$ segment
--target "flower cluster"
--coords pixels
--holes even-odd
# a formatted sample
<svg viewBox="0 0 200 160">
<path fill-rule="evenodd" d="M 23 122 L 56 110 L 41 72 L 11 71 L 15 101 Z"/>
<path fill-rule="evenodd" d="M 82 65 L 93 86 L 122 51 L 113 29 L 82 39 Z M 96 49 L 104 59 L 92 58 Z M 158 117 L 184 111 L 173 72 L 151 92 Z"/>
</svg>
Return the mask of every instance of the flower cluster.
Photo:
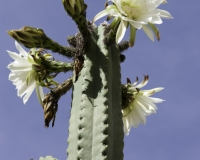
<svg viewBox="0 0 200 160">
<path fill-rule="evenodd" d="M 152 95 L 157 92 L 161 91 L 164 88 L 155 88 L 148 90 L 139 90 L 148 83 L 148 76 L 145 76 L 144 80 L 139 84 L 137 86 L 138 78 L 137 79 L 135 83 L 131 84 L 130 79 L 126 85 L 122 85 L 122 108 L 124 128 L 124 132 L 128 135 L 132 126 L 136 128 L 137 128 L 139 124 L 145 124 L 146 122 L 146 116 L 153 114 L 151 113 L 156 113 L 157 108 L 155 104 L 153 103 L 160 103 L 165 100 L 163 100 L 158 98 L 149 97 Z"/>
<path fill-rule="evenodd" d="M 163 3 L 167 3 L 167 1 L 165 0 L 108 0 L 113 2 L 113 4 L 109 5 L 107 5 L 106 9 L 100 12 L 94 17 L 93 22 L 94 22 L 103 17 L 107 15 L 109 15 L 109 17 L 114 18 L 114 19 L 110 25 L 112 29 L 117 30 L 116 35 L 116 43 L 118 43 L 121 41 L 125 34 L 126 29 L 130 26 L 130 38 L 129 40 L 130 46 L 133 46 L 134 44 L 136 34 L 136 30 L 141 29 L 142 27 L 143 30 L 149 38 L 154 42 L 154 38 L 153 31 L 159 41 L 160 37 L 159 32 L 157 28 L 154 24 L 159 24 L 163 23 L 161 18 L 168 18 L 166 19 L 172 18 L 171 14 L 165 10 L 157 9 L 158 6 Z"/>
<path fill-rule="evenodd" d="M 37 72 L 34 70 L 32 68 L 33 65 L 37 65 L 34 61 L 32 57 L 19 45 L 17 41 L 15 41 L 15 45 L 17 49 L 19 52 L 19 54 L 15 52 L 7 51 L 11 58 L 14 59 L 14 62 L 11 62 L 8 66 L 11 72 L 9 75 L 9 80 L 12 81 L 18 91 L 17 90 L 17 94 L 19 97 L 23 97 L 23 101 L 25 105 L 34 89 L 36 88 L 36 92 L 39 100 L 41 102 L 44 95 L 42 87 L 37 84 L 39 83 L 36 83 L 36 78 Z"/>
</svg>

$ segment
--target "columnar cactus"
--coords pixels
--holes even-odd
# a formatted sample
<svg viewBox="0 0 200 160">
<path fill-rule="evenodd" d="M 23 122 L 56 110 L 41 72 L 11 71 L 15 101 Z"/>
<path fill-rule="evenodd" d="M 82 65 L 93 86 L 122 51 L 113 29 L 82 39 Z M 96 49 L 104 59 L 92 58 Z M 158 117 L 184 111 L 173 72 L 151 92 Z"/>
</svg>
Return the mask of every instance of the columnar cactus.
<svg viewBox="0 0 200 160">
<path fill-rule="evenodd" d="M 92 160 L 112 160 L 123 159 L 123 127 L 122 120 L 121 103 L 120 60 L 120 52 L 116 45 L 112 45 L 106 46 L 104 42 L 105 36 L 105 26 L 101 25 L 97 28 L 94 28 L 90 42 L 90 47 L 88 46 L 87 52 L 84 56 L 84 66 L 80 73 L 79 77 L 76 83 L 74 83 L 73 90 L 73 96 L 69 130 L 69 136 L 68 141 L 69 145 L 67 151 L 69 160 L 79 159 Z"/>
<path fill-rule="evenodd" d="M 154 24 L 162 24 L 161 18 L 171 18 L 171 14 L 166 11 L 155 9 L 162 3 L 167 3 L 163 0 L 112 0 L 113 4 L 105 4 L 106 9 L 97 14 L 91 22 L 86 19 L 86 12 L 87 6 L 83 0 L 62 0 L 64 8 L 68 15 L 72 17 L 80 32 L 73 36 L 68 37 L 69 48 L 61 45 L 47 37 L 42 29 L 25 26 L 19 30 L 14 30 L 8 31 L 8 34 L 16 40 L 16 46 L 20 54 L 8 51 L 9 55 L 15 60 L 8 67 L 11 71 L 9 78 L 17 87 L 18 91 L 18 95 L 22 97 L 25 93 L 24 104 L 26 102 L 34 89 L 36 87 L 38 97 L 44 111 L 44 117 L 45 127 L 49 127 L 50 121 L 54 127 L 59 98 L 72 88 L 72 104 L 69 129 L 68 146 L 67 152 L 68 156 L 68 160 L 123 160 L 123 153 L 124 141 L 123 143 L 124 132 L 128 135 L 132 126 L 136 127 L 141 123 L 146 124 L 146 116 L 156 112 L 156 107 L 154 103 L 159 103 L 164 100 L 150 97 L 153 94 L 162 90 L 164 88 L 156 88 L 149 90 L 139 90 L 148 83 L 149 76 L 147 75 L 141 83 L 137 85 L 138 77 L 135 83 L 131 84 L 131 80 L 127 79 L 127 84 L 121 84 L 120 63 L 126 59 L 122 52 L 135 44 L 136 31 L 142 28 L 152 41 L 153 40 L 153 32 L 160 41 L 159 31 Z M 45 49 L 61 54 L 69 58 L 73 58 L 74 62 L 68 63 L 56 61 L 51 54 L 47 53 Z M 53 79 L 61 72 L 67 72 L 73 70 L 73 75 L 61 84 L 60 84 Z M 114 18 L 111 24 L 105 22 L 97 26 L 93 23 L 98 19 L 108 14 L 107 20 Z M 119 43 L 123 38 L 125 31 L 130 26 L 130 40 Z M 51 91 L 44 96 L 41 87 L 47 87 Z M 32 50 L 28 53 L 23 50 L 17 42 Z M 43 159 L 49 160 L 54 158 L 48 155 L 46 158 L 40 157 Z M 24 66 L 29 67 L 26 73 Z M 15 67 L 21 68 L 16 71 Z"/>
</svg>

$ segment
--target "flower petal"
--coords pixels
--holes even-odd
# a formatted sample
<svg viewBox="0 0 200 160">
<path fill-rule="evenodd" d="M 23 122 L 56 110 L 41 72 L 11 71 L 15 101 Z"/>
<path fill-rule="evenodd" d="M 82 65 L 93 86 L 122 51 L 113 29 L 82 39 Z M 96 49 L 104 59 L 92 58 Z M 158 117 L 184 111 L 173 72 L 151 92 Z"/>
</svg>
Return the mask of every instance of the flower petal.
<svg viewBox="0 0 200 160">
<path fill-rule="evenodd" d="M 44 93 L 42 87 L 40 86 L 36 83 L 36 92 L 39 103 L 40 101 L 41 106 L 43 106 L 43 102 L 42 101 L 44 97 Z"/>
<path fill-rule="evenodd" d="M 17 41 L 15 41 L 15 45 L 17 49 L 20 53 L 21 55 L 28 56 L 28 53 L 21 47 Z"/>
<path fill-rule="evenodd" d="M 147 26 L 143 25 L 142 28 L 143 30 L 149 38 L 153 41 L 154 41 L 154 37 L 153 33 Z"/>
<path fill-rule="evenodd" d="M 6 50 L 11 58 L 18 62 L 22 63 L 26 63 L 26 61 L 27 61 L 25 57 L 22 57 L 22 55 L 20 55 L 15 52 L 13 52 Z"/>
<path fill-rule="evenodd" d="M 154 113 L 156 113 L 157 108 L 158 109 L 155 104 L 165 101 L 159 98 L 149 97 L 150 96 L 157 92 L 161 91 L 163 88 L 160 87 L 151 89 L 149 90 L 141 90 L 140 88 L 146 85 L 148 81 L 149 76 L 145 76 L 144 80 L 138 85 L 136 86 L 137 83 L 129 84 L 132 82 L 128 81 L 126 85 L 122 85 L 122 94 L 124 94 L 123 97 L 128 97 L 128 103 L 127 107 L 125 103 L 121 104 L 123 105 L 122 113 L 123 115 L 124 131 L 126 135 L 128 135 L 130 131 L 131 127 L 137 128 L 140 124 L 146 124 L 146 116 L 148 116 Z M 125 99 L 124 99 L 125 101 L 127 100 Z M 137 79 L 136 82 L 138 79 L 137 77 Z"/>
<path fill-rule="evenodd" d="M 15 60 L 15 61 L 10 63 L 7 67 L 8 68 L 9 68 L 11 72 L 8 77 L 16 87 L 17 91 L 17 95 L 20 97 L 24 97 L 23 98 L 24 105 L 26 103 L 32 93 L 34 89 L 36 84 L 35 77 L 35 73 L 32 69 L 32 64 L 28 59 L 28 53 L 21 47 L 17 41 L 15 41 L 15 44 L 17 49 L 20 53 L 18 54 L 14 52 L 8 51 L 7 51 L 11 58 Z M 27 84 L 26 81 L 28 75 L 29 75 L 29 80 Z"/>
<path fill-rule="evenodd" d="M 104 10 L 100 12 L 94 17 L 92 22 L 94 22 L 103 17 L 113 12 L 115 12 L 113 11 L 117 8 L 113 6 L 109 6 L 111 7 L 108 7 Z"/>
<path fill-rule="evenodd" d="M 158 9 L 160 14 L 160 17 L 164 18 L 169 19 L 173 18 L 170 13 L 164 10 L 162 10 Z"/>
<path fill-rule="evenodd" d="M 23 103 L 26 104 L 26 103 L 30 97 L 30 96 L 35 88 L 36 82 L 34 82 L 34 84 L 33 82 L 31 86 L 29 86 L 29 88 L 27 90 L 26 94 L 23 98 Z"/>
<path fill-rule="evenodd" d="M 123 38 L 124 37 L 127 26 L 127 22 L 125 21 L 121 21 L 116 34 L 116 43 L 119 43 Z"/>
<path fill-rule="evenodd" d="M 140 29 L 142 28 L 149 38 L 153 41 L 154 41 L 154 37 L 152 31 L 146 26 L 148 23 L 155 24 L 161 24 L 163 23 L 161 18 L 169 18 L 167 19 L 173 18 L 170 13 L 164 10 L 157 9 L 161 4 L 166 3 L 166 0 L 109 0 L 107 1 L 111 1 L 115 4 L 108 5 L 104 11 L 102 11 L 96 15 L 93 21 L 95 21 L 104 16 L 109 14 L 110 17 L 115 17 L 120 18 L 121 21 L 125 22 L 125 21 L 130 24 L 130 28 L 132 26 L 136 28 L 136 29 Z M 117 44 L 122 38 L 122 26 L 118 26 L 121 27 L 118 31 L 117 38 Z M 115 9 L 109 11 L 107 10 L 110 6 L 112 8 L 114 5 Z M 130 45 L 133 45 L 133 39 L 130 40 Z M 159 39 L 159 35 L 157 34 L 160 32 L 156 32 L 157 39 Z"/>
</svg>

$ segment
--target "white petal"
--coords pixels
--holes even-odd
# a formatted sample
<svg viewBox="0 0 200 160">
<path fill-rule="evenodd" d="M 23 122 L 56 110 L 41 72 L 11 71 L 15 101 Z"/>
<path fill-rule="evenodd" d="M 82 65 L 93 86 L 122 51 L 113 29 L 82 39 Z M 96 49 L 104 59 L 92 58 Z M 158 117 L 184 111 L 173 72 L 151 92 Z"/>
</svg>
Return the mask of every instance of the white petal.
<svg viewBox="0 0 200 160">
<path fill-rule="evenodd" d="M 27 56 L 28 56 L 28 53 L 21 47 L 17 41 L 15 41 L 15 45 L 17 49 L 22 55 Z"/>
<path fill-rule="evenodd" d="M 10 63 L 7 67 L 13 72 L 18 72 L 31 71 L 31 70 L 30 66 L 25 66 L 27 65 L 23 66 L 19 65 L 11 63 L 11 65 Z"/>
<path fill-rule="evenodd" d="M 111 7 L 108 7 L 104 10 L 100 12 L 93 18 L 93 22 L 94 22 L 103 17 L 111 13 L 111 12 L 115 12 L 113 11 L 117 8 L 113 6 L 109 6 Z"/>
<path fill-rule="evenodd" d="M 32 66 L 29 62 L 29 65 L 28 63 L 24 63 L 12 62 L 14 63 L 10 63 L 8 66 L 9 69 L 12 70 L 25 70 L 30 69 L 31 71 Z"/>
<path fill-rule="evenodd" d="M 127 118 L 123 118 L 124 131 L 126 135 L 129 135 L 130 128 L 128 122 Z"/>
<path fill-rule="evenodd" d="M 164 89 L 165 88 L 160 87 L 159 88 L 155 88 L 148 90 L 140 90 L 140 93 L 147 96 L 150 96 L 157 92 L 158 92 Z"/>
<path fill-rule="evenodd" d="M 123 10 L 121 6 L 121 4 L 120 0 L 115 0 L 114 2 L 117 7 L 117 8 L 121 14 L 125 15 L 126 17 L 127 15 Z"/>
<path fill-rule="evenodd" d="M 36 83 L 36 92 L 38 100 L 42 106 L 43 106 L 43 105 L 42 101 L 44 97 L 44 93 L 42 87 L 40 86 Z"/>
<path fill-rule="evenodd" d="M 139 121 L 140 119 L 135 107 L 134 108 L 132 111 L 127 117 L 130 124 L 130 129 L 133 125 L 134 128 L 137 128 L 139 124 Z"/>
<path fill-rule="evenodd" d="M 21 97 L 25 94 L 26 94 L 26 93 L 28 89 L 28 85 L 27 87 L 26 82 L 21 82 L 23 83 L 18 83 L 20 84 L 16 85 L 18 90 L 17 94 L 20 98 Z"/>
<path fill-rule="evenodd" d="M 160 17 L 164 18 L 169 19 L 173 18 L 170 13 L 164 10 L 162 10 L 158 9 L 160 13 Z"/>
<path fill-rule="evenodd" d="M 137 29 L 141 29 L 142 28 L 142 24 L 130 21 L 129 22 L 130 24 Z"/>
<path fill-rule="evenodd" d="M 153 101 L 155 103 L 162 103 L 164 100 L 165 102 L 165 100 L 158 98 L 150 97 Z"/>
<path fill-rule="evenodd" d="M 140 121 L 140 123 L 144 125 L 146 122 L 145 114 L 143 110 L 142 109 L 138 103 L 137 107 L 135 107 L 138 115 L 138 117 Z M 136 102 L 137 102 L 137 101 L 136 100 Z"/>
<path fill-rule="evenodd" d="M 154 16 L 153 16 L 151 21 L 150 22 L 154 24 L 162 24 L 162 18 L 161 20 L 160 16 L 156 15 Z"/>
<path fill-rule="evenodd" d="M 144 104 L 144 103 L 148 104 L 148 105 L 151 109 L 153 106 L 153 110 L 156 110 L 157 108 L 155 104 L 154 104 L 152 99 L 149 97 L 143 96 L 139 96 L 138 94 L 137 99 L 138 101 Z M 147 109 L 149 109 L 148 107 Z"/>
<path fill-rule="evenodd" d="M 22 72 L 11 72 L 9 75 L 9 80 L 13 81 L 18 80 L 25 81 L 27 76 L 30 72 L 31 71 L 26 71 Z"/>
<path fill-rule="evenodd" d="M 35 82 L 30 86 L 29 87 L 26 93 L 27 94 L 23 97 L 23 101 L 25 105 L 28 100 L 30 96 L 35 88 L 36 82 Z"/>
<path fill-rule="evenodd" d="M 154 36 L 152 31 L 145 25 L 143 25 L 142 28 L 143 30 L 149 38 L 153 41 L 154 41 Z"/>
<path fill-rule="evenodd" d="M 123 21 L 121 21 L 116 34 L 116 43 L 119 43 L 123 38 L 125 34 L 127 26 L 127 22 L 122 20 Z"/>
<path fill-rule="evenodd" d="M 26 58 L 22 57 L 22 55 L 20 55 L 15 52 L 13 52 L 6 50 L 11 58 L 18 62 L 22 63 L 26 63 L 27 59 L 26 61 Z"/>
</svg>

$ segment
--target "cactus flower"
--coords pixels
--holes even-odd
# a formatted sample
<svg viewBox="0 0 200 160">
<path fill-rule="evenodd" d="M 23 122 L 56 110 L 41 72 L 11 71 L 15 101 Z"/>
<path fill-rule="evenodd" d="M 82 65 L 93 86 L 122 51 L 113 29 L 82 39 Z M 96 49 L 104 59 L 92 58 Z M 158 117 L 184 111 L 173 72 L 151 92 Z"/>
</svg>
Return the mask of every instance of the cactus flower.
<svg viewBox="0 0 200 160">
<path fill-rule="evenodd" d="M 137 86 L 137 79 L 135 83 L 132 83 L 134 84 L 128 83 L 129 84 L 123 86 L 123 93 L 126 100 L 123 101 L 128 101 L 128 105 L 124 106 L 123 107 L 122 111 L 123 115 L 124 131 L 126 135 L 128 135 L 132 126 L 136 128 L 137 128 L 139 124 L 143 124 L 143 126 L 146 122 L 146 116 L 156 113 L 157 108 L 155 104 L 156 103 L 160 103 L 165 100 L 163 100 L 158 98 L 149 97 L 152 95 L 156 92 L 158 92 L 162 90 L 164 88 L 155 88 L 148 90 L 139 90 L 148 83 L 148 76 L 145 76 L 144 80 L 139 84 Z"/>
<path fill-rule="evenodd" d="M 9 75 L 9 80 L 13 82 L 14 85 L 16 85 L 17 93 L 17 94 L 19 97 L 23 97 L 23 102 L 25 105 L 35 88 L 36 88 L 36 92 L 39 100 L 41 103 L 41 101 L 44 96 L 43 89 L 37 84 L 35 79 L 37 74 L 36 73 L 32 68 L 32 65 L 35 64 L 33 58 L 19 45 L 17 41 L 15 41 L 15 45 L 17 49 L 19 52 L 19 54 L 15 52 L 7 51 L 11 58 L 15 60 L 15 61 L 10 63 L 7 67 L 9 68 L 11 72 Z"/>
<path fill-rule="evenodd" d="M 171 14 L 168 12 L 164 10 L 157 9 L 158 6 L 163 3 L 163 4 L 166 3 L 166 0 L 113 0 L 109 0 L 113 2 L 113 4 L 107 6 L 106 9 L 100 12 L 94 17 L 93 21 L 95 21 L 107 15 L 112 16 L 110 17 L 115 17 L 111 24 L 111 26 L 118 26 L 116 36 L 116 43 L 119 43 L 122 39 L 128 26 L 130 26 L 130 36 L 129 43 L 130 41 L 130 46 L 133 46 L 135 40 L 136 30 L 142 28 L 143 30 L 149 38 L 153 41 L 154 41 L 154 37 L 153 32 L 154 32 L 158 40 L 160 39 L 158 30 L 155 26 L 154 24 L 162 24 L 162 19 L 160 18 L 172 18 Z"/>
</svg>

